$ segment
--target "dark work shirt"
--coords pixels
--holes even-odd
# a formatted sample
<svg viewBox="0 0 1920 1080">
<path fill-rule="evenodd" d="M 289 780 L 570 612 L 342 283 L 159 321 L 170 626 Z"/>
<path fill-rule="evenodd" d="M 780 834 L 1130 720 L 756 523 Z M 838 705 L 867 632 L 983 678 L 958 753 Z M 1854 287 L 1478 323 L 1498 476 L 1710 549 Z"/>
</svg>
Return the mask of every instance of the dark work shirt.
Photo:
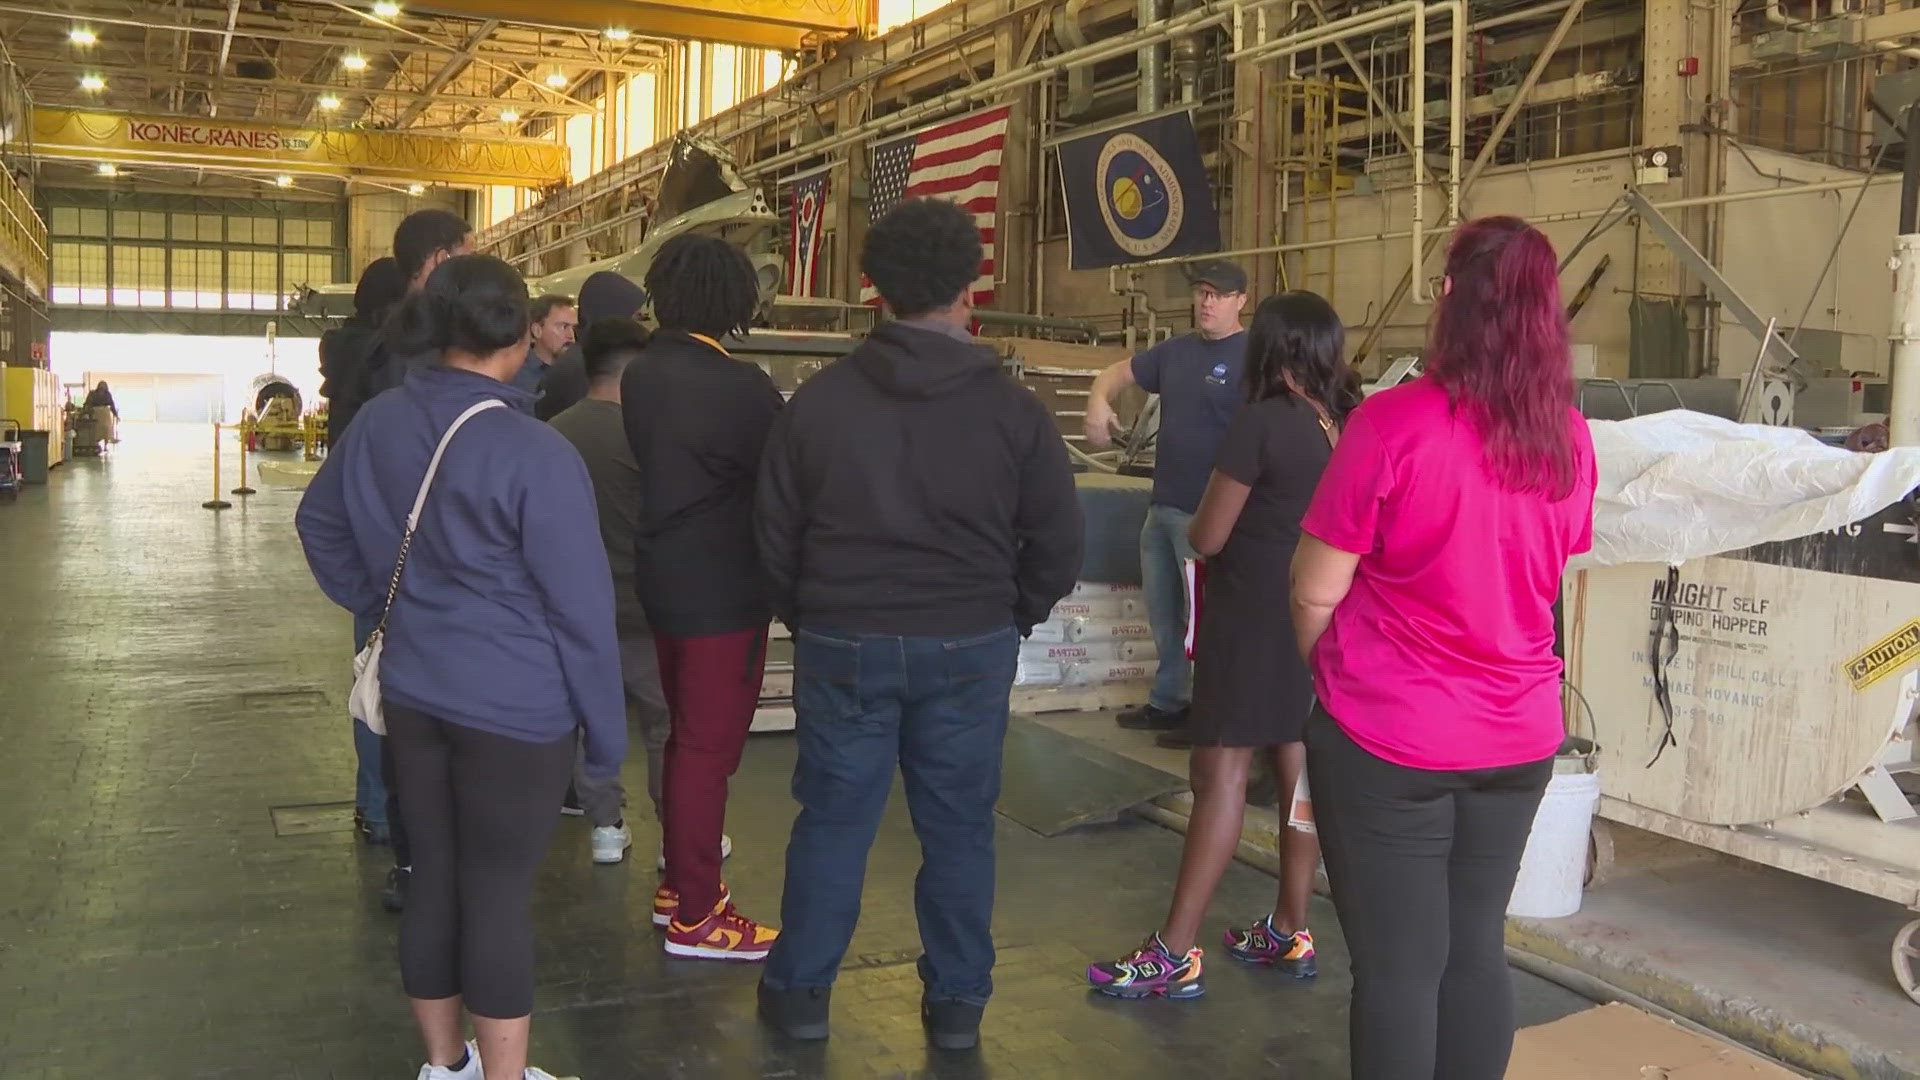
<svg viewBox="0 0 1920 1080">
<path fill-rule="evenodd" d="M 509 384 L 529 395 L 537 398 L 541 382 L 550 366 L 540 358 L 536 350 L 530 346 L 525 361 Z"/>
<path fill-rule="evenodd" d="M 648 633 L 647 619 L 634 588 L 634 541 L 638 531 L 642 498 L 640 474 L 626 437 L 620 402 L 589 398 L 579 401 L 550 420 L 550 425 L 577 448 L 592 480 L 600 530 L 612 575 L 617 627 L 623 638 Z"/>
<path fill-rule="evenodd" d="M 1160 396 L 1160 420 L 1157 438 L 1152 502 L 1191 513 L 1197 509 L 1229 426 L 1244 400 L 1242 381 L 1247 334 L 1243 331 L 1226 338 L 1211 341 L 1196 332 L 1162 342 L 1133 357 L 1131 366 L 1135 381 L 1142 389 Z"/>
</svg>

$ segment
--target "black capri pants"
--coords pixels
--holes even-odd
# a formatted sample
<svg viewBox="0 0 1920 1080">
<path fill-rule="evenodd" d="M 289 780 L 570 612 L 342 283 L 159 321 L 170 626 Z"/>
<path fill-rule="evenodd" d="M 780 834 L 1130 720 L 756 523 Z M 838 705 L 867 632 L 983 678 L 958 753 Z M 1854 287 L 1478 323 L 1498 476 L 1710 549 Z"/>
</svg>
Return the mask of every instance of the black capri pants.
<svg viewBox="0 0 1920 1080">
<path fill-rule="evenodd" d="M 1350 1026 L 1352 1076 L 1358 1080 L 1502 1080 L 1511 1050 L 1514 1024 L 1512 984 L 1504 950 L 1505 912 L 1538 803 L 1552 774 L 1552 759 L 1509 767 L 1451 772 L 1414 769 L 1383 760 L 1355 743 L 1323 708 L 1316 707 L 1307 725 L 1308 774 L 1318 831 L 1336 909 L 1350 950 L 1353 980 Z"/>
<path fill-rule="evenodd" d="M 571 733 L 548 744 L 531 743 L 457 724 L 388 702 L 383 704 L 402 811 L 412 848 L 413 872 L 398 938 L 403 982 L 408 997 L 433 1001 L 462 995 L 468 1012 L 485 1018 L 510 1019 L 531 1015 L 534 980 L 530 899 L 534 876 L 546 853 L 572 770 L 575 740 Z"/>
</svg>

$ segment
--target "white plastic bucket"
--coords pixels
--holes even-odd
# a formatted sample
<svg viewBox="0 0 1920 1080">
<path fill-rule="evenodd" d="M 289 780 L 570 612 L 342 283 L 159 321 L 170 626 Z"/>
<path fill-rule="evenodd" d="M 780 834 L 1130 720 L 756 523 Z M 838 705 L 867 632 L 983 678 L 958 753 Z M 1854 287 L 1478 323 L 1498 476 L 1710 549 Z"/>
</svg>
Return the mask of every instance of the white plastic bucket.
<svg viewBox="0 0 1920 1080">
<path fill-rule="evenodd" d="M 1587 865 L 1591 830 L 1600 792 L 1598 772 L 1555 772 L 1537 810 L 1507 910 L 1508 915 L 1529 918 L 1559 918 L 1575 914 L 1580 907 Z"/>
</svg>

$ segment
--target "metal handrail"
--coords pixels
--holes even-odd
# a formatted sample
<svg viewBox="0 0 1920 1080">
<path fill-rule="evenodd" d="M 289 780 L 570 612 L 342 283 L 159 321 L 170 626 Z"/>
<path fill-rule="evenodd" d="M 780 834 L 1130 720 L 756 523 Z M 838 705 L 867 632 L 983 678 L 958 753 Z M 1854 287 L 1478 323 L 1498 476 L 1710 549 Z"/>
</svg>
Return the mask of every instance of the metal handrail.
<svg viewBox="0 0 1920 1080">
<path fill-rule="evenodd" d="M 27 278 L 33 277 L 31 271 L 38 270 L 38 283 L 43 293 L 49 284 L 50 266 L 47 226 L 33 207 L 23 188 L 10 172 L 0 169 L 0 210 L 4 210 L 4 218 L 0 220 L 0 235 L 29 262 Z"/>
</svg>

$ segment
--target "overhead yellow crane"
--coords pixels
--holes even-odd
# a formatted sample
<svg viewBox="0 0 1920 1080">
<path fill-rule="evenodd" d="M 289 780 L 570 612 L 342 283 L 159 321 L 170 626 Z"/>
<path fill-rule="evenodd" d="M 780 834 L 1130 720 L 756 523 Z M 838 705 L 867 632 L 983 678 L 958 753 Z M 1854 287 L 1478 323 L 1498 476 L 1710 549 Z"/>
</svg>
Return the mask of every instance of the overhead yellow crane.
<svg viewBox="0 0 1920 1080">
<path fill-rule="evenodd" d="M 202 165 L 269 170 L 287 174 L 443 184 L 545 186 L 566 181 L 566 148 L 550 142 L 354 129 L 305 128 L 237 121 L 83 111 L 38 107 L 33 112 L 34 154 L 46 159 L 133 164 Z"/>
</svg>

